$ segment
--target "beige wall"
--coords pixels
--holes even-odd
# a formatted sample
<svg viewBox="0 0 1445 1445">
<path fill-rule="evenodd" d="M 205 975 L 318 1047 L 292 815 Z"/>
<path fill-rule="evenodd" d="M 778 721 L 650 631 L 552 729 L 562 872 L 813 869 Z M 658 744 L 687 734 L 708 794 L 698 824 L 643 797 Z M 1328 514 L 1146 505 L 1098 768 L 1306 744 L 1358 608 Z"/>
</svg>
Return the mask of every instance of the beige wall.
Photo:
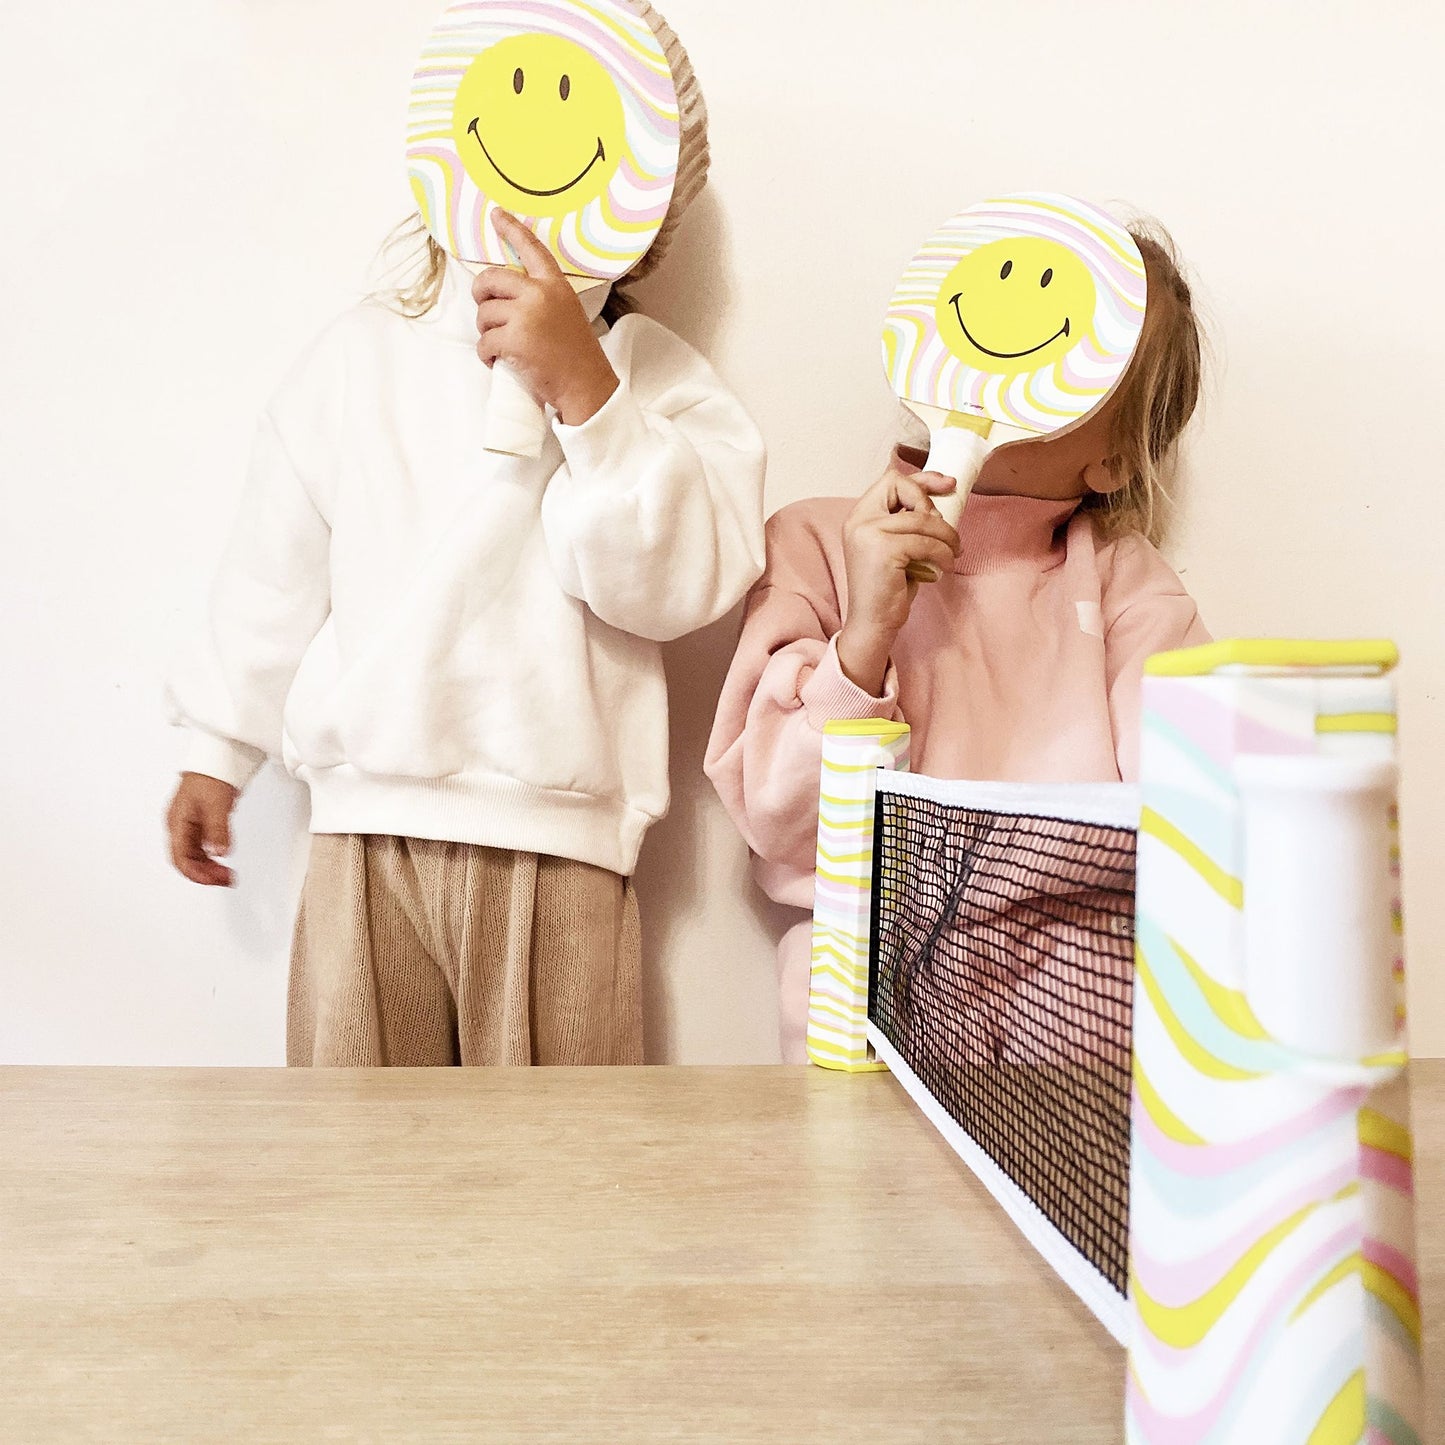
<svg viewBox="0 0 1445 1445">
<path fill-rule="evenodd" d="M 1445 1053 L 1445 899 L 1439 826 L 1445 801 L 1444 595 L 1433 555 L 1445 509 L 1433 422 L 1445 353 L 1438 247 L 1445 207 L 1424 185 L 1439 169 L 1445 13 L 1425 4 L 1020 2 L 984 8 L 945 0 L 673 0 L 668 11 L 691 49 L 713 111 L 714 183 L 647 296 L 656 312 L 709 352 L 755 413 L 771 444 L 770 507 L 818 491 L 857 491 L 876 471 L 894 416 L 878 367 L 878 322 L 896 272 L 916 241 L 957 204 L 998 189 L 1052 187 L 1150 210 L 1169 223 L 1196 272 L 1217 345 L 1212 396 L 1191 448 L 1189 502 L 1173 553 L 1217 633 L 1391 634 L 1401 642 L 1407 896 L 1416 1045 Z M 158 821 L 175 747 L 158 724 L 157 681 L 183 618 L 198 605 L 235 498 L 253 415 L 291 355 L 362 283 L 375 242 L 406 206 L 398 139 L 410 54 L 433 14 L 432 0 L 137 1 L 7 8 L 0 85 L 19 116 L 0 137 L 5 223 L 0 229 L 0 413 L 3 417 L 0 601 L 0 1059 L 267 1062 L 278 1058 L 286 931 L 297 868 L 301 801 L 282 779 L 266 779 L 242 805 L 236 894 L 190 891 L 161 868 Z M 671 650 L 677 806 L 645 852 L 655 1054 L 692 1060 L 767 1059 L 773 1046 L 770 943 L 777 920 L 749 887 L 740 847 L 698 773 L 706 728 L 733 634 L 730 622 Z"/>
</svg>

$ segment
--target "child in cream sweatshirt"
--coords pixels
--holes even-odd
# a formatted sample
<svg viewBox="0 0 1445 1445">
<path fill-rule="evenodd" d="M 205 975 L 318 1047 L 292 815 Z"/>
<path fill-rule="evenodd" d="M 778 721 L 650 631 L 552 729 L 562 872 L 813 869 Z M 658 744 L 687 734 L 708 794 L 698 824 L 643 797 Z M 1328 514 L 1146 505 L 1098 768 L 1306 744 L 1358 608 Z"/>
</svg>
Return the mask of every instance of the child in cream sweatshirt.
<svg viewBox="0 0 1445 1445">
<path fill-rule="evenodd" d="M 371 301 L 341 316 L 306 353 L 262 415 L 241 512 L 211 595 L 205 641 L 170 684 L 171 712 L 190 740 L 169 823 L 175 866 L 198 884 L 228 884 L 229 815 L 238 793 L 270 754 L 310 787 L 314 843 L 293 950 L 287 1052 L 291 1064 L 596 1063 L 641 1061 L 640 946 L 632 875 L 646 830 L 668 807 L 667 700 L 659 645 L 710 623 L 734 605 L 761 571 L 763 444 L 747 415 L 700 355 L 645 315 L 626 314 L 612 327 L 589 316 L 546 248 L 518 221 L 498 223 L 528 269 L 476 280 L 429 243 L 435 302 L 416 317 Z M 510 363 L 556 416 L 539 460 L 489 454 L 481 441 L 493 361 Z M 706 173 L 705 113 L 680 46 L 649 6 L 637 6 L 667 46 L 683 111 L 678 179 L 655 256 Z"/>
</svg>

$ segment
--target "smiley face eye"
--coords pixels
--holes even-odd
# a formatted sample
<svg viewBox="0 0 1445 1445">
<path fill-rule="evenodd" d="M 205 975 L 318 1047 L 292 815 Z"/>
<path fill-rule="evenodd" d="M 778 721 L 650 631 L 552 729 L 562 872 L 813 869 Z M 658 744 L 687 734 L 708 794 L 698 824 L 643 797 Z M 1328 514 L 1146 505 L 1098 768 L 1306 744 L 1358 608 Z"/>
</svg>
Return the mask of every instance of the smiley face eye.
<svg viewBox="0 0 1445 1445">
<path fill-rule="evenodd" d="M 1000 272 L 1000 279 L 1007 279 L 1011 272 L 1013 267 L 1012 259 L 1005 261 Z"/>
<path fill-rule="evenodd" d="M 514 92 L 521 95 L 524 85 L 524 73 L 522 68 L 518 67 L 514 72 L 512 80 Z"/>
<path fill-rule="evenodd" d="M 565 102 L 569 98 L 571 86 L 569 75 L 564 74 L 561 78 L 559 86 L 559 92 L 561 100 Z"/>
<path fill-rule="evenodd" d="M 1043 273 L 1041 277 L 1040 284 L 1041 288 L 1046 288 L 1051 283 L 1054 273 L 1052 268 L 1047 268 Z"/>
</svg>

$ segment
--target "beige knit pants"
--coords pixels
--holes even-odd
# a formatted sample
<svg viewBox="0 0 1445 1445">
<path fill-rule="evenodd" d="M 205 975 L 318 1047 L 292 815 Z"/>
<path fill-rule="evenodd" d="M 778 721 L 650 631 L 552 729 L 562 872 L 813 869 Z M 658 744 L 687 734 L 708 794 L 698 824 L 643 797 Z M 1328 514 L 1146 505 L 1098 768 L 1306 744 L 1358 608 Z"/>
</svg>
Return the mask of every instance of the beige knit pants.
<svg viewBox="0 0 1445 1445">
<path fill-rule="evenodd" d="M 315 834 L 293 943 L 287 1025 L 287 1060 L 292 1066 L 632 1064 L 642 1063 L 639 915 L 632 881 L 604 869 L 570 860 L 466 845 L 394 837 Z"/>
</svg>

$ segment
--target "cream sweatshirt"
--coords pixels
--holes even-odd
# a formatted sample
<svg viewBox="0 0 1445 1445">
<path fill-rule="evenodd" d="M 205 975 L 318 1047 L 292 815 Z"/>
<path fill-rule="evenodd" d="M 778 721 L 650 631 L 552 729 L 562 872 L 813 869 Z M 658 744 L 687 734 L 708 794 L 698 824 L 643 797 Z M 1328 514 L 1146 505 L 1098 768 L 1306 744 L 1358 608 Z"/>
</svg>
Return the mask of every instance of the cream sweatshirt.
<svg viewBox="0 0 1445 1445">
<path fill-rule="evenodd" d="M 707 753 L 706 769 L 751 850 L 758 883 L 775 901 L 811 910 L 823 726 L 831 719 L 903 718 L 912 729 L 911 767 L 944 778 L 1048 782 L 1133 780 L 1136 770 L 1143 661 L 1154 652 L 1208 641 L 1194 602 L 1154 547 L 1136 533 L 1105 543 L 1077 504 L 972 494 L 959 527 L 964 549 L 951 575 L 921 589 L 891 655 L 882 696 L 871 696 L 849 680 L 837 664 L 836 639 L 848 606 L 841 531 L 852 499 L 816 499 L 785 508 L 769 522 L 767 569 L 750 596 L 738 651 L 726 680 Z M 781 940 L 779 960 L 784 1058 L 802 1059 L 810 951 L 809 922 L 803 918 Z"/>
<path fill-rule="evenodd" d="M 184 767 L 243 787 L 269 753 L 311 787 L 313 832 L 391 834 L 495 846 L 572 858 L 630 875 L 646 830 L 668 807 L 667 699 L 659 644 L 711 623 L 735 604 L 762 570 L 763 445 L 752 422 L 701 357 L 659 324 L 635 314 L 597 332 L 621 383 L 604 407 L 581 427 L 555 424 L 539 461 L 491 455 L 481 445 L 490 374 L 478 359 L 469 274 L 451 266 L 435 310 L 415 321 L 368 302 L 342 315 L 308 350 L 262 415 L 238 520 L 212 590 L 204 639 L 172 677 L 169 712 L 190 734 Z"/>
</svg>

